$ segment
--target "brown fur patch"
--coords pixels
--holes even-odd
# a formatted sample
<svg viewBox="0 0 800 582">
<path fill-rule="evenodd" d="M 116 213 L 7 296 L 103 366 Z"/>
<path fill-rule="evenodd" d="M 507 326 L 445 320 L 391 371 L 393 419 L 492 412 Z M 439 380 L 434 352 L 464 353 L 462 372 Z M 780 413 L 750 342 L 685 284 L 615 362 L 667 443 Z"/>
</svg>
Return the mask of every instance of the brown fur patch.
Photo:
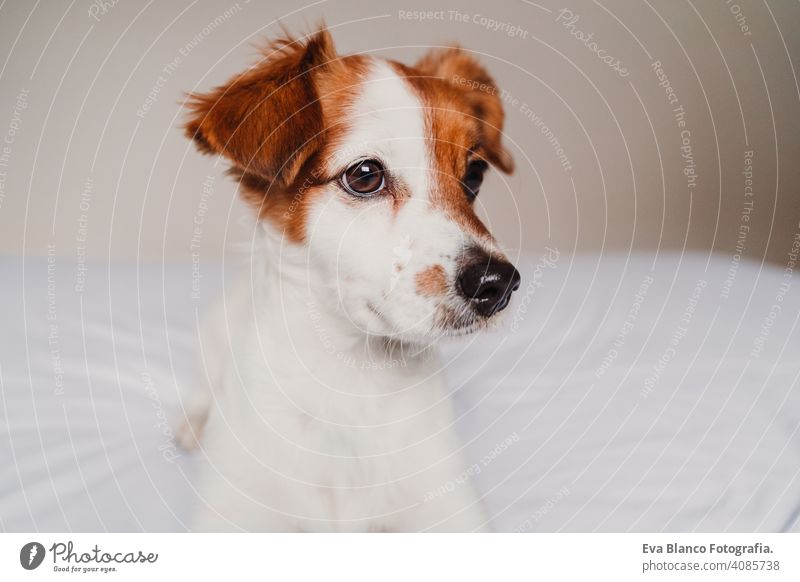
<svg viewBox="0 0 800 582">
<path fill-rule="evenodd" d="M 502 131 L 504 120 L 504 113 L 498 87 L 493 79 L 488 73 L 474 58 L 459 47 L 454 47 L 429 51 L 413 68 L 423 75 L 436 78 L 455 88 L 465 101 L 472 115 L 479 120 L 480 142 L 484 149 L 487 160 L 504 172 L 512 173 L 514 166 L 512 157 L 502 144 Z"/>
<path fill-rule="evenodd" d="M 346 133 L 350 109 L 369 71 L 369 58 L 357 55 L 340 58 L 325 27 L 302 41 L 286 37 L 268 45 L 259 63 L 209 93 L 191 95 L 186 102 L 191 114 L 185 130 L 201 152 L 224 156 L 232 163 L 231 174 L 238 178 L 242 197 L 257 209 L 260 218 L 269 220 L 294 241 L 305 241 L 309 209 L 339 168 L 329 168 L 328 160 Z M 462 191 L 461 180 L 465 172 L 468 150 L 505 171 L 513 169 L 511 158 L 500 143 L 503 112 L 499 97 L 485 87 L 495 87 L 494 82 L 477 62 L 458 48 L 430 52 L 412 68 L 393 63 L 397 71 L 406 77 L 426 107 L 426 122 L 436 174 L 432 202 L 478 237 L 490 236 Z M 395 211 L 409 194 L 402 186 L 391 191 Z M 485 89 L 473 89 L 455 79 L 472 79 Z"/>
<path fill-rule="evenodd" d="M 437 264 L 431 266 L 420 272 L 416 275 L 415 280 L 417 293 L 424 296 L 433 297 L 445 295 L 448 291 L 448 285 L 446 272 L 442 265 Z"/>
<path fill-rule="evenodd" d="M 488 230 L 476 215 L 472 204 L 465 194 L 462 182 L 470 158 L 485 159 L 503 171 L 510 172 L 513 168 L 513 161 L 501 143 L 503 116 L 502 106 L 493 80 L 477 62 L 458 48 L 431 51 L 414 68 L 395 64 L 396 70 L 406 77 L 425 107 L 426 132 L 429 138 L 429 146 L 435 169 L 434 186 L 430 201 L 477 238 L 492 238 Z M 472 84 L 459 82 L 463 79 L 470 80 L 483 89 L 472 89 Z"/>
<path fill-rule="evenodd" d="M 267 219 L 284 231 L 290 239 L 298 242 L 304 240 L 308 210 L 324 184 L 333 178 L 326 164 L 327 156 L 345 130 L 346 110 L 354 99 L 366 70 L 366 59 L 360 56 L 338 57 L 329 33 L 324 28 L 302 41 L 288 37 L 273 42 L 265 49 L 263 58 L 255 66 L 208 93 L 191 95 L 187 101 L 191 114 L 185 130 L 201 152 L 225 156 L 232 164 L 231 174 L 238 178 L 242 197 L 257 209 L 259 217 Z"/>
<path fill-rule="evenodd" d="M 322 128 L 321 107 L 316 96 L 313 78 L 337 58 L 328 31 L 322 30 L 303 42 L 288 38 L 278 40 L 268 45 L 261 60 L 255 66 L 232 79 L 226 84 L 206 94 L 193 94 L 187 102 L 192 116 L 186 126 L 187 135 L 195 141 L 201 151 L 223 155 L 244 173 L 250 173 L 285 186 L 289 183 L 320 139 Z"/>
</svg>

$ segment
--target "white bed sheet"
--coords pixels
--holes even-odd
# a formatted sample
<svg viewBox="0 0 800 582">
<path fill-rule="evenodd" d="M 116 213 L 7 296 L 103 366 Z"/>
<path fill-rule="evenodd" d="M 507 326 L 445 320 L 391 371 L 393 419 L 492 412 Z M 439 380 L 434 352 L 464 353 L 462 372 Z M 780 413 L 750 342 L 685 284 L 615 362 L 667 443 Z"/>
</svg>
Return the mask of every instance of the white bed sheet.
<svg viewBox="0 0 800 582">
<path fill-rule="evenodd" d="M 523 282 L 502 329 L 449 343 L 443 348 L 471 468 L 469 478 L 476 481 L 499 531 L 796 531 L 800 509 L 800 358 L 800 285 L 778 267 L 743 262 L 732 272 L 729 257 L 644 253 L 571 256 L 545 251 L 519 260 Z M 7 531 L 180 531 L 186 528 L 191 497 L 192 458 L 176 449 L 164 421 L 178 413 L 177 388 L 193 378 L 193 340 L 199 308 L 220 291 L 223 269 L 202 264 L 199 299 L 192 295 L 197 273 L 186 267 L 87 264 L 83 290 L 73 260 L 0 260 L 0 467 L 0 529 Z"/>
</svg>

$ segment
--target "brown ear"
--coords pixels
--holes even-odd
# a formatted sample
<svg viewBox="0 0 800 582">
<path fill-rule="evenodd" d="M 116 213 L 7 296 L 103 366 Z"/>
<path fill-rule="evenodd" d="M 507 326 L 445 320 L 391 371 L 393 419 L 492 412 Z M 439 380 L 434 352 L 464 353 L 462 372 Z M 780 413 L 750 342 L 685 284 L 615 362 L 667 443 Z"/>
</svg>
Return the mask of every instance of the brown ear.
<svg viewBox="0 0 800 582">
<path fill-rule="evenodd" d="M 321 106 L 315 88 L 314 78 L 337 58 L 332 39 L 326 29 L 322 29 L 302 42 L 287 38 L 271 43 L 265 52 L 264 58 L 249 70 L 231 79 L 228 83 L 205 94 L 191 94 L 187 102 L 191 117 L 185 126 L 187 136 L 194 140 L 199 150 L 205 153 L 220 154 L 230 160 L 241 173 L 252 174 L 279 185 L 287 185 L 321 140 L 322 124 Z"/>
<path fill-rule="evenodd" d="M 476 60 L 459 47 L 455 46 L 447 49 L 436 49 L 427 53 L 414 67 L 423 74 L 440 78 L 462 90 L 473 110 L 475 116 L 483 121 L 482 134 L 483 145 L 487 157 L 491 163 L 506 173 L 512 173 L 514 166 L 513 158 L 501 143 L 504 114 L 500 98 L 500 92 L 494 80 Z"/>
</svg>

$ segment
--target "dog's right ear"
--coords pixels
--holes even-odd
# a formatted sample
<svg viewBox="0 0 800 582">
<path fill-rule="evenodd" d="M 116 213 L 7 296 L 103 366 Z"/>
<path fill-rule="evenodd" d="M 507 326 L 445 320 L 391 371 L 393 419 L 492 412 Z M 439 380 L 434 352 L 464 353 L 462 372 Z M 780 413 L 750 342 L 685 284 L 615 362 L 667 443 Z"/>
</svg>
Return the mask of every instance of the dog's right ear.
<svg viewBox="0 0 800 582">
<path fill-rule="evenodd" d="M 415 68 L 423 74 L 439 78 L 460 90 L 472 108 L 474 115 L 482 121 L 483 138 L 487 156 L 490 162 L 506 173 L 513 173 L 514 163 L 512 155 L 502 144 L 502 131 L 504 119 L 504 112 L 497 85 L 486 69 L 475 60 L 473 56 L 457 46 L 444 49 L 433 49 L 426 54 L 415 64 Z"/>
<path fill-rule="evenodd" d="M 322 116 L 314 79 L 338 58 L 329 32 L 323 27 L 315 34 L 303 40 L 283 39 L 270 44 L 262 60 L 249 70 L 231 79 L 228 83 L 205 94 L 191 94 L 186 102 L 192 114 L 185 126 L 187 136 L 194 141 L 201 152 L 225 156 L 242 174 L 256 174 L 260 178 L 279 185 L 289 184 L 322 137 Z"/>
</svg>

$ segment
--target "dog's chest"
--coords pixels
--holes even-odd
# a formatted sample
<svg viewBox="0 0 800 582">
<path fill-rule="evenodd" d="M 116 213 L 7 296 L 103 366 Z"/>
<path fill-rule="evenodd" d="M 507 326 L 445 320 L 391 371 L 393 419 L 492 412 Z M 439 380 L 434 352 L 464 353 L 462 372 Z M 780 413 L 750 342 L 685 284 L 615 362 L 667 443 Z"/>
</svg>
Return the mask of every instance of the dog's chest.
<svg viewBox="0 0 800 582">
<path fill-rule="evenodd" d="M 351 487 L 404 477 L 427 458 L 442 454 L 439 433 L 449 434 L 448 428 L 452 422 L 451 403 L 447 396 L 443 379 L 434 360 L 429 358 L 424 360 L 408 360 L 405 365 L 392 368 L 368 367 L 343 367 L 326 375 L 320 372 L 288 373 L 277 377 L 266 370 L 250 370 L 247 379 L 247 399 L 237 399 L 235 415 L 243 439 L 252 443 L 253 448 L 267 465 L 276 464 L 295 478 L 309 482 Z M 272 371 L 282 371 L 279 363 Z"/>
<path fill-rule="evenodd" d="M 450 403 L 445 396 L 444 383 L 439 374 L 417 369 L 385 372 L 362 371 L 346 374 L 340 373 L 329 376 L 285 379 L 277 390 L 272 388 L 263 398 L 263 414 L 299 443 L 303 443 L 331 453 L 363 455 L 386 449 L 389 442 L 395 446 L 408 446 L 447 420 Z"/>
</svg>

